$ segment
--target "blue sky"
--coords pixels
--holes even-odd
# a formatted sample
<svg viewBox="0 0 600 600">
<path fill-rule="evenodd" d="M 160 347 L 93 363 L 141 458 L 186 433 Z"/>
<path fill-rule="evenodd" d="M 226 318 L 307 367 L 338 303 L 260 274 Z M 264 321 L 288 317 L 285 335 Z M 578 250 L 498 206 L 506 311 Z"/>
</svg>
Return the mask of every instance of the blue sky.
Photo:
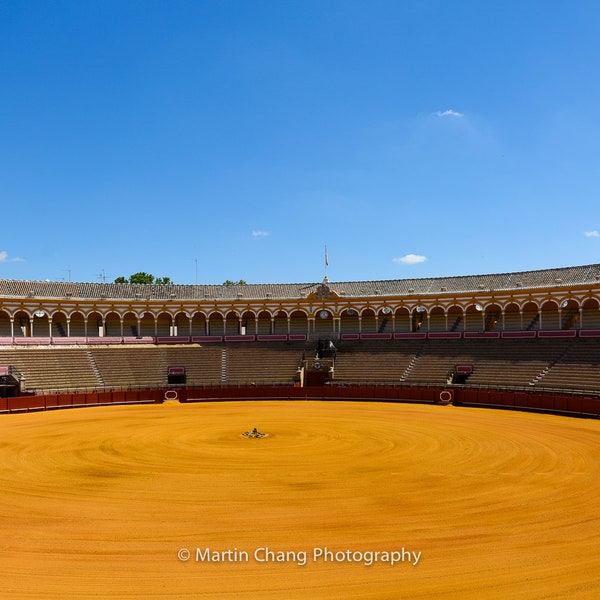
<svg viewBox="0 0 600 600">
<path fill-rule="evenodd" d="M 0 0 L 0 203 L 3 225 L 0 234 L 0 278 L 94 281 L 145 271 L 183 283 L 221 283 L 229 278 L 254 283 L 322 281 L 326 245 L 329 262 L 327 274 L 332 281 L 388 279 L 514 271 L 600 262 L 600 3 L 593 1 L 487 1 L 377 0 L 50 1 Z"/>
</svg>

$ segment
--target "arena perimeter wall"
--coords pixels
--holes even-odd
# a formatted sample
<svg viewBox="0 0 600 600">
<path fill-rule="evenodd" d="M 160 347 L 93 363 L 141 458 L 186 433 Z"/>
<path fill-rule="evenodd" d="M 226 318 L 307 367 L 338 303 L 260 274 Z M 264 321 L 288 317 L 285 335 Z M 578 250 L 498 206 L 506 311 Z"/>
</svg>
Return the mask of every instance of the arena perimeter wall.
<svg viewBox="0 0 600 600">
<path fill-rule="evenodd" d="M 0 398 L 0 413 L 17 413 L 103 405 L 162 403 L 166 400 L 185 402 L 197 402 L 239 400 L 328 400 L 376 401 L 439 404 L 523 410 L 584 417 L 600 418 L 600 397 L 588 395 L 574 395 L 555 393 L 544 393 L 515 390 L 499 390 L 460 388 L 368 386 L 334 386 L 312 387 L 274 386 L 254 386 L 250 387 L 194 387 L 100 391 Z"/>
</svg>

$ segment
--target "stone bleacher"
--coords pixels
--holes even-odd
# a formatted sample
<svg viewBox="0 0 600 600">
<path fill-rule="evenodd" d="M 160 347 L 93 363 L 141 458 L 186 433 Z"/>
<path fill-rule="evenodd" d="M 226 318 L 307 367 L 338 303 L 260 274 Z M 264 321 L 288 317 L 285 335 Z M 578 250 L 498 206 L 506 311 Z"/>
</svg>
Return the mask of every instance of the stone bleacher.
<svg viewBox="0 0 600 600">
<path fill-rule="evenodd" d="M 335 383 L 379 382 L 392 384 L 427 385 L 446 385 L 455 366 L 464 364 L 473 365 L 473 371 L 464 384 L 469 387 L 505 387 L 520 388 L 524 387 L 584 390 L 597 393 L 600 388 L 600 338 L 582 339 L 577 338 L 521 339 L 483 339 L 464 339 L 408 340 L 400 342 L 363 342 L 359 344 L 342 346 L 337 355 L 335 371 Z"/>
<path fill-rule="evenodd" d="M 0 349 L 0 365 L 16 367 L 25 377 L 22 388 L 28 390 L 51 391 L 61 389 L 75 389 L 96 388 L 101 386 L 101 382 L 98 378 L 88 357 L 84 350 L 76 348 L 52 348 L 25 347 L 21 348 Z"/>
<path fill-rule="evenodd" d="M 353 341 L 339 343 L 332 384 L 374 384 L 446 386 L 455 365 L 472 365 L 474 370 L 463 385 L 470 387 L 494 387 L 575 390 L 597 393 L 600 388 L 600 338 L 559 337 L 542 339 L 517 337 L 488 339 L 424 339 Z M 197 345 L 136 345 L 61 347 L 13 347 L 0 349 L 0 366 L 13 366 L 24 375 L 23 390 L 43 392 L 127 387 L 162 387 L 168 384 L 168 366 L 185 365 L 187 386 L 222 385 L 280 384 L 291 385 L 295 383 L 305 350 L 308 358 L 313 350 L 305 347 L 304 342 L 278 344 L 257 342 L 252 344 L 237 343 Z"/>
<path fill-rule="evenodd" d="M 336 356 L 335 369 L 335 381 L 339 383 L 357 383 L 361 382 L 376 383 L 399 383 L 413 361 L 423 343 L 419 340 L 407 340 L 398 345 L 390 346 L 390 342 L 372 341 L 353 344 L 341 344 L 340 349 Z"/>
<path fill-rule="evenodd" d="M 258 348 L 250 347 L 246 344 L 230 344 L 223 348 L 222 365 L 226 383 L 249 383 L 262 384 L 283 383 L 292 384 L 297 374 L 297 370 L 300 365 L 304 344 L 297 344 L 279 345 L 262 345 Z"/>
</svg>

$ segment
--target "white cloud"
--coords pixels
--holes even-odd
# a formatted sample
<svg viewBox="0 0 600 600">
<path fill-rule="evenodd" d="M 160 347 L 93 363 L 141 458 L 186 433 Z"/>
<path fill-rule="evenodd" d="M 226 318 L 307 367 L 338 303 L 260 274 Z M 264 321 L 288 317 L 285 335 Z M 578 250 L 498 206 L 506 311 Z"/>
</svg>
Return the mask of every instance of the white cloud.
<svg viewBox="0 0 600 600">
<path fill-rule="evenodd" d="M 22 262 L 25 260 L 23 259 L 18 257 L 14 258 L 9 258 L 8 253 L 5 251 L 0 251 L 0 263 L 17 262 Z"/>
<path fill-rule="evenodd" d="M 270 235 L 270 233 L 266 231 L 256 230 L 254 231 L 252 231 L 252 237 L 257 238 L 266 237 Z"/>
<path fill-rule="evenodd" d="M 444 111 L 438 111 L 434 113 L 435 116 L 442 117 L 455 117 L 459 118 L 464 116 L 464 114 L 457 111 L 450 109 L 448 109 Z"/>
<path fill-rule="evenodd" d="M 587 231 L 583 234 L 587 237 L 600 237 L 600 232 L 597 231 L 597 230 L 593 230 L 591 231 Z"/>
<path fill-rule="evenodd" d="M 425 262 L 427 260 L 426 256 L 413 254 L 408 254 L 402 257 L 397 257 L 393 259 L 393 262 L 407 264 L 416 264 Z"/>
</svg>

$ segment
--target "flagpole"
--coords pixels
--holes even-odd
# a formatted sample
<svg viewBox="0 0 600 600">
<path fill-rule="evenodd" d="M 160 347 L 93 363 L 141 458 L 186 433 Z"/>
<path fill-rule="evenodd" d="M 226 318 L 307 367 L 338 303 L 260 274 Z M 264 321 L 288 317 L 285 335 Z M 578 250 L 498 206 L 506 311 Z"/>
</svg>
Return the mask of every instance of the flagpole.
<svg viewBox="0 0 600 600">
<path fill-rule="evenodd" d="M 329 263 L 328 256 L 327 245 L 325 245 L 325 252 L 324 256 L 325 262 L 325 274 L 324 281 L 328 281 L 328 269 Z"/>
</svg>

